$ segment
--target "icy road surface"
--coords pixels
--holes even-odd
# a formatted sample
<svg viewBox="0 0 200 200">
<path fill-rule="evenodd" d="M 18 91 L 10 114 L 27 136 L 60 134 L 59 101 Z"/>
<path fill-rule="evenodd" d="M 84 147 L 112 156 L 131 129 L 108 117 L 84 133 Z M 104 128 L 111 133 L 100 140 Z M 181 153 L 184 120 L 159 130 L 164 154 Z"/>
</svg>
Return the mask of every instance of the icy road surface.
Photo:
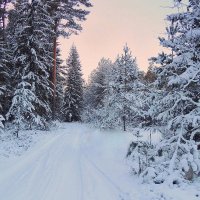
<svg viewBox="0 0 200 200">
<path fill-rule="evenodd" d="M 197 199 L 194 195 L 193 190 L 188 192 L 179 192 L 175 189 L 169 191 L 163 188 L 163 191 L 168 191 L 168 194 L 163 194 L 160 189 L 154 187 L 149 185 L 143 185 L 130 174 L 125 159 L 126 152 L 131 138 L 131 134 L 108 132 L 101 133 L 98 131 L 79 124 L 64 124 L 61 128 L 54 130 L 54 133 L 48 135 L 21 156 L 14 159 L 9 159 L 0 167 L 0 199 L 3 200 L 150 200 L 179 199 L 183 200 L 183 197 L 190 196 L 190 199 Z M 176 198 L 173 197 L 176 192 Z"/>
</svg>

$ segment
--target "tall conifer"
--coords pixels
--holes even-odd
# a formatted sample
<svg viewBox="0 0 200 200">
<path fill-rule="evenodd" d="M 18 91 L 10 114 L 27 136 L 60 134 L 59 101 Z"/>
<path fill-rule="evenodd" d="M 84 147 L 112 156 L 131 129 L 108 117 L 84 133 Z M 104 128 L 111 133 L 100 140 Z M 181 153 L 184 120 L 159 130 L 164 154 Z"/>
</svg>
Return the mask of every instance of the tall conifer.
<svg viewBox="0 0 200 200">
<path fill-rule="evenodd" d="M 84 82 L 82 77 L 81 66 L 79 59 L 79 56 L 76 47 L 73 45 L 70 50 L 70 52 L 69 56 L 67 60 L 67 69 L 68 67 L 66 82 L 66 86 L 64 97 L 64 102 L 63 109 L 64 117 L 65 121 L 71 122 L 72 121 L 80 121 L 81 119 L 81 115 L 83 100 L 83 82 Z"/>
</svg>

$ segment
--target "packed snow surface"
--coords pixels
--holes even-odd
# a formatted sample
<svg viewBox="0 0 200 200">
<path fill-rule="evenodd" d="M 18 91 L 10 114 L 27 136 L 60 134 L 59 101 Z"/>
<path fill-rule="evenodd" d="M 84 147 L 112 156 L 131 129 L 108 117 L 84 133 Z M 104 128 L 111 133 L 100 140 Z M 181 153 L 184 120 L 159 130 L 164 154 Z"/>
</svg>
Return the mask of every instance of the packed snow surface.
<svg viewBox="0 0 200 200">
<path fill-rule="evenodd" d="M 129 143 L 133 138 L 131 133 L 118 132 L 116 131 L 104 132 L 90 128 L 85 125 L 75 123 L 73 124 L 62 124 L 57 128 L 44 135 L 20 156 L 10 157 L 6 158 L 2 156 L 0 158 L 0 199 L 5 200 L 187 200 L 195 200 L 200 199 L 200 189 L 198 182 L 190 185 L 183 185 L 180 187 L 175 186 L 171 189 L 166 185 L 143 184 L 136 176 L 131 175 L 130 170 L 125 157 Z"/>
</svg>

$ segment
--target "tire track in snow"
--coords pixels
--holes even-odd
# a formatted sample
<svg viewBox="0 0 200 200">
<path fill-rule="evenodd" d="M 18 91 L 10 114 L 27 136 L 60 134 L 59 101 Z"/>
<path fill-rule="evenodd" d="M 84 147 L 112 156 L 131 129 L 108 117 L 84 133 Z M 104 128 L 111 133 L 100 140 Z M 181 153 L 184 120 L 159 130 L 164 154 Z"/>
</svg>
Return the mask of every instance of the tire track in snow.
<svg viewBox="0 0 200 200">
<path fill-rule="evenodd" d="M 90 159 L 88 157 L 84 152 L 83 155 L 85 159 L 90 165 L 91 166 L 94 168 L 98 175 L 99 174 L 100 174 L 102 178 L 103 179 L 112 186 L 119 195 L 119 200 L 131 200 L 129 196 L 129 193 L 127 193 L 123 191 L 122 190 L 107 174 L 102 170 Z"/>
<path fill-rule="evenodd" d="M 82 160 L 81 151 L 82 147 L 80 146 L 82 146 L 82 142 L 81 142 L 80 138 L 83 138 L 79 136 L 79 134 L 77 134 L 78 136 L 78 142 L 79 146 L 78 153 L 78 166 L 80 181 L 80 191 L 81 189 L 80 194 L 79 200 L 84 200 L 84 189 L 83 184 L 84 186 L 83 181 L 83 177 L 82 164 Z"/>
<path fill-rule="evenodd" d="M 79 163 L 79 168 L 80 182 L 81 186 L 79 187 L 81 187 L 80 196 L 80 200 L 84 200 L 83 189 L 84 191 L 83 186 L 83 176 L 81 162 L 81 158 L 80 156 Z"/>
<path fill-rule="evenodd" d="M 90 164 L 90 165 L 97 173 L 98 174 L 100 175 L 101 179 L 104 179 L 104 182 L 110 183 L 108 184 L 111 185 L 119 195 L 119 200 L 131 200 L 129 196 L 129 193 L 124 192 L 108 175 L 95 164 L 97 163 L 95 163 L 90 159 L 89 158 L 86 154 L 83 149 L 83 145 L 81 141 L 80 143 L 80 150 L 82 157 L 86 162 Z M 81 140 L 82 141 L 86 141 L 88 140 L 85 138 L 82 138 L 84 137 L 82 136 L 88 137 L 88 134 L 83 134 L 80 136 Z M 83 177 L 81 177 L 82 185 L 83 183 Z M 81 162 L 80 163 L 80 168 L 81 166 Z M 81 160 L 81 158 L 79 159 Z M 82 198 L 81 200 L 83 200 Z M 85 139 L 86 139 L 86 140 L 84 140 Z"/>
</svg>

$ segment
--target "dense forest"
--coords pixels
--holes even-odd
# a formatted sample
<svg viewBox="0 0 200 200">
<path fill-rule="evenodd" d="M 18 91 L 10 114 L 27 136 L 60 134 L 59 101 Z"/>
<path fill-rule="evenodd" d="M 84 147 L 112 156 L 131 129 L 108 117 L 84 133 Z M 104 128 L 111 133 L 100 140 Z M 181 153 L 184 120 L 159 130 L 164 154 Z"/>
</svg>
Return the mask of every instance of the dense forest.
<svg viewBox="0 0 200 200">
<path fill-rule="evenodd" d="M 1 90 L 1 118 L 2 122 L 8 122 L 14 124 L 17 132 L 22 129 L 47 129 L 51 121 L 57 119 L 68 121 L 70 120 L 66 113 L 70 114 L 71 106 L 65 101 L 72 101 L 78 95 L 82 95 L 82 81 L 80 69 L 80 65 L 78 62 L 78 54 L 75 47 L 72 47 L 70 55 L 67 63 L 61 64 L 64 62 L 59 58 L 60 52 L 57 42 L 59 36 L 69 37 L 72 34 L 78 34 L 81 30 L 81 22 L 85 20 L 89 12 L 83 9 L 92 6 L 88 0 L 66 1 L 41 1 L 35 0 L 31 1 L 25 0 L 12 1 L 2 0 L 0 3 L 0 52 L 1 82 L 0 86 Z M 73 76 L 77 81 L 77 86 L 71 91 L 77 93 L 74 98 L 73 94 L 70 98 L 71 89 L 65 87 L 70 83 Z M 80 120 L 79 112 L 77 116 L 73 116 L 73 120 Z M 76 100 L 78 107 L 81 101 L 78 96 Z"/>
<path fill-rule="evenodd" d="M 100 60 L 97 67 L 91 74 L 87 83 L 82 79 L 81 63 L 76 45 L 72 45 L 69 55 L 65 63 L 60 58 L 60 51 L 57 42 L 59 36 L 69 37 L 73 34 L 77 34 L 81 29 L 81 24 L 89 13 L 88 8 L 92 6 L 89 0 L 59 1 L 20 0 L 12 1 L 13 7 L 6 10 L 11 1 L 0 0 L 0 107 L 2 132 L 8 126 L 14 126 L 16 136 L 20 130 L 29 129 L 39 129 L 48 130 L 52 121 L 57 120 L 64 122 L 85 122 L 101 129 L 120 129 L 124 131 L 132 131 L 137 139 L 130 144 L 127 154 L 127 159 L 131 160 L 133 172 L 143 178 L 152 180 L 156 183 L 162 183 L 167 179 L 174 184 L 184 180 L 192 180 L 200 174 L 200 88 L 200 0 L 192 0 L 184 1 L 180 0 L 174 0 L 174 7 L 184 7 L 184 11 L 179 11 L 167 16 L 166 37 L 159 37 L 160 44 L 166 51 L 161 52 L 156 56 L 149 58 L 149 67 L 147 72 L 143 72 L 137 64 L 137 60 L 126 43 L 114 62 L 104 57 Z M 162 136 L 161 141 L 155 145 L 151 143 L 151 135 L 158 131 Z M 150 141 L 142 141 L 140 134 L 145 130 L 150 136 Z"/>
</svg>

